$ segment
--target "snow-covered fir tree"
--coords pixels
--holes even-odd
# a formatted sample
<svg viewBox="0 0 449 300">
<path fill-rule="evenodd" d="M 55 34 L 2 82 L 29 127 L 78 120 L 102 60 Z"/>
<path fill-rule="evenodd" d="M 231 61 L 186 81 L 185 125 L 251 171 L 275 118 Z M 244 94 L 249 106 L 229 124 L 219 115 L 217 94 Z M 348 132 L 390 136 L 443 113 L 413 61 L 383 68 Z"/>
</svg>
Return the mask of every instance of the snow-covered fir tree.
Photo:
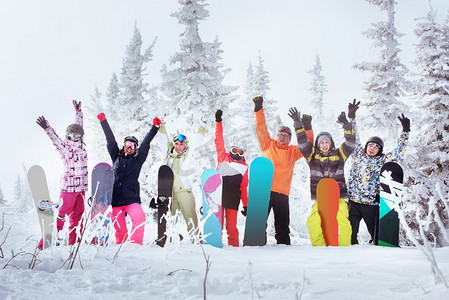
<svg viewBox="0 0 449 300">
<path fill-rule="evenodd" d="M 6 203 L 7 201 L 3 193 L 1 186 L 1 183 L 0 185 L 0 205 L 2 205 Z"/>
<path fill-rule="evenodd" d="M 34 207 L 34 203 L 29 185 L 26 174 L 27 174 L 27 169 L 23 165 L 23 171 L 18 175 L 16 180 L 14 184 L 13 197 L 13 205 L 15 212 L 20 213 L 25 213 L 29 211 Z"/>
<path fill-rule="evenodd" d="M 179 130 L 194 132 L 200 126 L 208 125 L 208 132 L 212 128 L 210 124 L 214 124 L 214 117 L 216 110 L 221 109 L 226 112 L 232 99 L 230 95 L 237 87 L 226 86 L 222 83 L 229 70 L 223 68 L 221 61 L 222 50 L 220 48 L 221 43 L 216 40 L 212 42 L 203 42 L 199 33 L 199 22 L 205 20 L 210 14 L 205 7 L 204 0 L 179 0 L 180 9 L 171 15 L 177 18 L 179 23 L 185 26 L 185 30 L 180 36 L 180 50 L 169 59 L 169 67 L 164 65 L 161 73 L 163 81 L 161 85 L 161 90 L 171 103 L 169 120 L 178 120 L 178 126 L 182 126 Z"/>
<path fill-rule="evenodd" d="M 106 143 L 102 129 L 98 119 L 96 117 L 99 113 L 104 112 L 104 106 L 102 102 L 102 95 L 97 86 L 95 86 L 94 93 L 90 97 L 89 101 L 83 101 L 82 107 L 84 119 L 86 149 L 88 149 L 88 156 L 89 164 L 93 166 L 100 162 L 108 162 L 110 159 L 108 154 L 106 150 Z"/>
<path fill-rule="evenodd" d="M 311 112 L 304 111 L 300 113 L 310 114 L 313 116 L 312 125 L 316 135 L 320 132 L 325 131 L 331 134 L 336 144 L 343 141 L 343 134 L 336 122 L 337 116 L 332 108 L 331 110 L 329 103 L 325 102 L 324 95 L 328 92 L 325 78 L 322 74 L 322 66 L 320 57 L 317 53 L 313 68 L 307 72 L 312 76 L 311 85 L 309 90 L 312 95 L 310 103 L 312 110 Z"/>
<path fill-rule="evenodd" d="M 416 58 L 415 65 L 417 69 L 413 97 L 416 103 L 417 111 L 414 116 L 414 121 L 420 126 L 415 126 L 409 145 L 410 150 L 407 154 L 405 163 L 408 170 L 406 180 L 408 196 L 405 213 L 410 226 L 415 232 L 419 232 L 421 225 L 427 239 L 439 246 L 449 245 L 449 218 L 447 212 L 449 208 L 449 182 L 448 178 L 449 158 L 449 56 L 449 34 L 447 21 L 444 25 L 437 24 L 435 20 L 435 14 L 429 2 L 427 15 L 419 19 L 414 30 L 419 42 L 415 45 Z M 420 159 L 414 159 L 417 155 Z"/>
<path fill-rule="evenodd" d="M 409 82 L 405 79 L 409 69 L 405 65 L 401 63 L 399 55 L 400 52 L 398 40 L 403 35 L 396 30 L 395 23 L 395 0 L 366 0 L 371 4 L 386 12 L 387 16 L 386 20 L 371 24 L 373 28 L 363 32 L 366 37 L 373 40 L 373 46 L 381 49 L 379 61 L 371 63 L 366 62 L 355 64 L 354 68 L 372 73 L 371 79 L 364 83 L 364 88 L 366 95 L 362 102 L 362 106 L 366 107 L 369 113 L 363 118 L 361 118 L 364 127 L 370 130 L 375 130 L 380 133 L 388 132 L 388 135 L 382 134 L 387 146 L 392 140 L 396 140 L 399 130 L 400 124 L 397 118 L 402 113 L 407 114 L 408 108 L 400 99 L 409 88 Z"/>
<path fill-rule="evenodd" d="M 98 120 L 96 117 L 98 113 L 104 112 L 113 131 L 119 147 L 126 136 L 135 136 L 141 142 L 146 134 L 151 129 L 153 118 L 157 116 L 159 109 L 166 110 L 157 103 L 156 88 L 149 88 L 149 84 L 145 80 L 147 65 L 152 59 L 153 55 L 152 50 L 156 41 L 156 37 L 147 48 L 142 51 L 143 43 L 142 37 L 136 23 L 135 25 L 132 38 L 126 48 L 119 78 L 115 72 L 111 76 L 105 97 L 96 89 L 87 106 L 89 113 L 89 130 L 94 134 L 95 140 L 89 148 L 91 154 L 89 159 L 94 165 L 100 161 L 111 162 L 107 151 L 105 138 Z M 139 179 L 142 191 L 141 195 L 143 201 L 148 201 L 156 192 L 156 179 L 154 174 L 157 174 L 155 162 L 160 160 L 158 152 L 153 150 L 157 149 L 156 143 L 152 143 L 150 152 L 141 172 Z"/>
<path fill-rule="evenodd" d="M 315 63 L 312 69 L 308 71 L 312 76 L 312 80 L 310 89 L 309 89 L 312 95 L 311 105 L 313 109 L 312 114 L 318 121 L 322 117 L 324 112 L 323 108 L 324 104 L 324 94 L 328 91 L 327 86 L 325 82 L 325 78 L 322 74 L 322 67 L 320 57 L 317 53 L 315 59 Z"/>
</svg>

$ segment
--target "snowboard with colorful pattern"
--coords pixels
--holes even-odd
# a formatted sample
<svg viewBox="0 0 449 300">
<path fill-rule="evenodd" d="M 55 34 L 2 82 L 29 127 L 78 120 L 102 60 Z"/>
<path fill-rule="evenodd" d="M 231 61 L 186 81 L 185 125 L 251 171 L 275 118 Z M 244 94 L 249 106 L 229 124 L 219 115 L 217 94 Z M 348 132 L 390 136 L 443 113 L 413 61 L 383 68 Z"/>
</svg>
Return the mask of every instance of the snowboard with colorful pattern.
<svg viewBox="0 0 449 300">
<path fill-rule="evenodd" d="M 378 245 L 382 246 L 399 247 L 399 237 L 400 223 L 396 209 L 401 201 L 403 185 L 403 170 L 397 163 L 389 162 L 383 165 L 381 169 L 380 182 L 380 197 L 379 220 Z"/>
<path fill-rule="evenodd" d="M 103 162 L 98 164 L 93 168 L 91 177 L 92 193 L 91 224 L 91 229 L 88 236 L 91 240 L 91 244 L 100 245 L 107 245 L 108 243 L 110 229 L 112 206 L 111 208 L 113 181 L 113 168 L 108 164 Z"/>
<path fill-rule="evenodd" d="M 222 226 L 223 222 L 222 203 L 222 178 L 218 171 L 211 169 L 205 169 L 201 176 L 201 183 L 203 206 L 203 221 L 204 219 L 203 230 L 204 244 L 209 244 L 215 247 L 222 248 Z"/>
</svg>

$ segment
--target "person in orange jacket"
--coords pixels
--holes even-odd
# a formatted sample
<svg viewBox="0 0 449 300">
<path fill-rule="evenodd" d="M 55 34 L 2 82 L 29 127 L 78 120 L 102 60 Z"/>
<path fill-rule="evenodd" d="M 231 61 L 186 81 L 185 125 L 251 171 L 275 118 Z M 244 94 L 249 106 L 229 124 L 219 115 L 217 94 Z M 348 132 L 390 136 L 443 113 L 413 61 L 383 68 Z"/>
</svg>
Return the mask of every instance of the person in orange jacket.
<svg viewBox="0 0 449 300">
<path fill-rule="evenodd" d="M 271 190 L 268 214 L 273 210 L 275 227 L 275 237 L 278 244 L 283 244 L 290 245 L 289 212 L 289 197 L 294 166 L 296 162 L 304 156 L 296 145 L 290 145 L 292 133 L 290 128 L 286 126 L 281 126 L 277 133 L 276 139 L 271 138 L 267 128 L 263 107 L 263 98 L 259 96 L 252 99 L 255 105 L 256 131 L 257 135 L 262 151 L 262 156 L 270 159 L 274 166 L 274 173 Z M 306 133 L 309 140 L 313 143 L 313 132 L 310 128 L 306 128 Z"/>
<path fill-rule="evenodd" d="M 239 232 L 237 228 L 237 218 L 239 205 L 241 199 L 243 206 L 242 214 L 246 217 L 246 213 L 248 198 L 248 166 L 244 157 L 245 151 L 240 145 L 235 145 L 231 146 L 230 151 L 226 151 L 224 143 L 223 134 L 222 116 L 223 112 L 218 109 L 215 115 L 216 122 L 215 143 L 218 163 L 217 170 L 222 176 L 223 180 L 222 195 L 222 211 L 225 217 L 226 229 L 228 236 L 228 245 L 238 247 L 239 245 Z"/>
</svg>

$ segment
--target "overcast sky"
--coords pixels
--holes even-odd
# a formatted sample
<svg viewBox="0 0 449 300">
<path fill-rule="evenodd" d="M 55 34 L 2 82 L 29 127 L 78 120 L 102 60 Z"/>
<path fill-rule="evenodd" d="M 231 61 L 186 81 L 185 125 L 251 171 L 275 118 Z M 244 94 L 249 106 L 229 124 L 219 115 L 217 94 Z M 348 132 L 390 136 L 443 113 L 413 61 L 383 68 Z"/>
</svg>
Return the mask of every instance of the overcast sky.
<svg viewBox="0 0 449 300">
<path fill-rule="evenodd" d="M 153 60 L 148 66 L 150 84 L 159 84 L 161 66 L 168 63 L 169 57 L 179 50 L 179 35 L 184 29 L 171 14 L 180 7 L 176 0 L 102 0 L 98 1 L 84 0 L 71 1 L 57 0 L 0 0 L 0 131 L 3 144 L 0 148 L 0 184 L 7 198 L 12 199 L 12 187 L 24 163 L 27 168 L 34 164 L 43 165 L 51 182 L 57 181 L 63 168 L 60 159 L 49 139 L 35 122 L 37 116 L 44 115 L 62 137 L 65 127 L 75 119 L 71 99 L 86 101 L 96 85 L 104 94 L 113 71 L 119 73 L 126 46 L 132 37 L 134 25 L 136 21 L 146 47 L 157 37 Z M 309 109 L 311 76 L 307 72 L 313 68 L 315 56 L 319 53 L 328 90 L 325 99 L 338 111 L 344 109 L 351 98 L 363 99 L 362 82 L 370 76 L 352 68 L 355 62 L 376 61 L 379 53 L 362 34 L 374 22 L 385 20 L 386 14 L 363 0 L 243 0 L 210 0 L 207 7 L 211 16 L 200 24 L 200 34 L 203 41 L 212 41 L 216 37 L 222 42 L 223 64 L 231 70 L 224 83 L 235 86 L 243 86 L 246 79 L 246 71 L 250 62 L 255 66 L 260 52 L 271 81 L 268 97 L 279 101 L 281 114 L 285 115 L 292 104 L 305 112 Z M 402 63 L 410 67 L 414 58 L 413 45 L 416 41 L 413 31 L 416 18 L 426 16 L 427 0 L 398 0 L 396 26 L 399 32 L 406 34 L 400 41 Z M 437 13 L 437 21 L 442 22 L 449 5 L 448 0 L 432 0 L 431 4 Z M 97 162 L 90 162 L 90 169 Z"/>
</svg>

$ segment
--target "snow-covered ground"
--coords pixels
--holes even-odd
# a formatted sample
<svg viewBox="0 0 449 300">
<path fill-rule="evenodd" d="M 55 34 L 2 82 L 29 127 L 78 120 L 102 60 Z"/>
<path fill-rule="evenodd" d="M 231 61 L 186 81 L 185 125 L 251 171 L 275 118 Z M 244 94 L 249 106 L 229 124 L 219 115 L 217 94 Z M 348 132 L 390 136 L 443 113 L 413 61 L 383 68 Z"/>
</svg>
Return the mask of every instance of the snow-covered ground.
<svg viewBox="0 0 449 300">
<path fill-rule="evenodd" d="M 293 237 L 291 246 L 275 245 L 271 236 L 266 247 L 215 248 L 208 245 L 192 245 L 186 239 L 169 244 L 163 249 L 153 243 L 157 230 L 152 222 L 147 223 L 144 246 L 126 243 L 121 247 L 112 242 L 107 248 L 81 244 L 79 256 L 71 270 L 67 270 L 67 259 L 71 250 L 70 246 L 61 246 L 39 252 L 34 269 L 29 267 L 39 234 L 37 219 L 33 211 L 23 214 L 12 214 L 12 209 L 2 206 L 1 210 L 4 214 L 4 226 L 0 234 L 0 242 L 4 257 L 0 259 L 0 299 L 202 299 L 204 295 L 204 281 L 206 273 L 206 256 L 211 264 L 207 274 L 206 289 L 207 299 L 448 299 L 449 291 L 443 284 L 436 284 L 428 261 L 419 249 L 410 247 L 396 248 L 379 247 L 366 244 L 347 247 L 312 247 L 307 238 Z M 449 278 L 449 247 L 434 250 L 439 269 L 443 271 L 445 278 Z M 10 262 L 12 251 L 16 254 L 24 251 Z"/>
</svg>

